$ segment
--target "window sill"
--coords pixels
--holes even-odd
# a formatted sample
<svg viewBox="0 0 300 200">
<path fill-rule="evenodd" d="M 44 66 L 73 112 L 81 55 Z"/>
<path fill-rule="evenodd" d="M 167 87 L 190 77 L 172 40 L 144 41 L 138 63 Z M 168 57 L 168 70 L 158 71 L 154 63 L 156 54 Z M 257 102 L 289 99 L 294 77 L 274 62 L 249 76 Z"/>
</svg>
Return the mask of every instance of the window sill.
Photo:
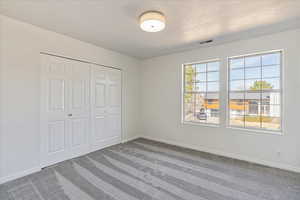
<svg viewBox="0 0 300 200">
<path fill-rule="evenodd" d="M 182 121 L 182 123 L 180 124 L 187 125 L 199 126 L 210 127 L 215 127 L 216 128 L 221 126 L 219 124 L 215 124 L 203 123 L 192 122 Z"/>
<path fill-rule="evenodd" d="M 282 136 L 284 135 L 282 130 L 280 131 L 265 130 L 253 129 L 247 128 L 243 128 L 231 126 L 227 126 L 226 128 L 234 130 L 236 130 L 245 131 L 241 134 L 264 134 L 275 135 Z"/>
<path fill-rule="evenodd" d="M 240 134 L 264 134 L 273 135 L 282 136 L 284 135 L 282 130 L 280 131 L 263 130 L 255 129 L 243 128 L 231 126 L 227 126 L 226 129 L 237 130 L 243 131 L 244 132 Z M 221 128 L 220 124 L 207 124 L 203 123 L 191 122 L 182 121 L 181 124 L 184 125 L 200 126 L 205 127 Z"/>
</svg>

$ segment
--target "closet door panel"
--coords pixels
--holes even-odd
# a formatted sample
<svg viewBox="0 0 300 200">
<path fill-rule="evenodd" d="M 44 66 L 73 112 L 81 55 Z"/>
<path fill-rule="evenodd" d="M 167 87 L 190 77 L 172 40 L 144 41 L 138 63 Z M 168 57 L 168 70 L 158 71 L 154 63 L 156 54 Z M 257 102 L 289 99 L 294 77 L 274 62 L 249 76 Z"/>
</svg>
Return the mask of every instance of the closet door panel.
<svg viewBox="0 0 300 200">
<path fill-rule="evenodd" d="M 58 57 L 46 55 L 41 55 L 42 59 L 41 80 L 41 163 L 43 167 L 51 165 L 89 152 L 90 118 L 90 67 L 88 64 Z"/>
<path fill-rule="evenodd" d="M 108 125 L 108 129 L 107 133 L 108 137 L 114 138 L 116 137 L 120 137 L 121 129 L 121 118 L 119 114 L 110 114 L 107 118 Z"/>
<path fill-rule="evenodd" d="M 107 75 L 108 75 L 107 79 L 108 89 L 108 94 L 107 98 L 108 104 L 107 108 L 108 130 L 107 130 L 110 137 L 120 137 L 121 129 L 121 71 L 117 70 L 113 70 L 109 69 Z"/>
<path fill-rule="evenodd" d="M 107 91 L 107 87 L 105 81 L 98 79 L 100 77 L 95 77 L 97 78 L 94 84 L 95 100 L 94 108 L 95 110 L 95 114 L 97 115 L 101 115 L 105 114 L 106 110 L 107 101 L 106 97 Z"/>
<path fill-rule="evenodd" d="M 121 128 L 116 126 L 120 125 L 119 124 L 121 111 L 121 80 L 118 74 L 122 72 L 115 70 L 117 73 L 107 68 L 98 66 L 94 66 L 92 72 L 92 104 L 93 108 L 91 114 L 92 112 L 92 150 L 97 150 L 105 147 L 111 145 L 121 142 Z"/>
<path fill-rule="evenodd" d="M 47 137 L 49 138 L 48 141 L 48 147 L 47 151 L 48 155 L 51 154 L 57 154 L 61 152 L 65 151 L 66 147 L 65 145 L 66 143 L 65 139 L 66 137 L 66 125 L 64 120 L 60 120 L 54 121 L 55 120 L 48 122 L 48 133 Z"/>
<path fill-rule="evenodd" d="M 87 138 L 86 134 L 87 134 L 89 130 L 89 126 L 88 119 L 82 118 L 74 118 L 70 120 L 71 122 L 71 143 L 73 148 L 76 147 L 81 146 L 81 145 L 86 143 L 87 142 Z M 85 153 L 84 151 L 83 153 Z"/>
<path fill-rule="evenodd" d="M 90 66 L 84 63 L 75 61 L 69 61 L 71 71 L 70 82 L 69 96 L 70 96 L 68 117 L 70 122 L 70 136 L 71 134 L 70 143 L 70 149 L 72 157 L 83 155 L 89 151 L 89 144 L 90 122 Z"/>
<path fill-rule="evenodd" d="M 92 151 L 96 150 L 101 149 L 101 148 L 105 142 L 105 135 L 107 131 L 107 118 L 106 114 L 107 100 L 106 98 L 107 94 L 106 73 L 105 68 L 99 67 L 94 66 L 92 69 L 92 87 L 91 85 L 92 91 L 92 96 L 91 100 L 92 108 L 91 116 L 92 120 L 92 128 L 91 147 Z"/>
<path fill-rule="evenodd" d="M 105 116 L 102 116 L 100 115 L 95 117 L 95 135 L 94 140 L 95 138 L 94 144 L 97 144 L 99 141 L 100 143 L 104 140 L 102 139 L 107 137 L 104 135 L 106 134 L 107 126 L 107 121 Z"/>
<path fill-rule="evenodd" d="M 43 55 L 41 57 L 41 80 L 41 121 L 40 130 L 42 134 L 41 137 L 41 162 L 42 166 L 47 166 L 64 160 L 69 157 L 69 129 L 68 120 L 66 117 L 68 110 L 68 92 L 69 66 L 65 59 L 62 59 L 55 57 Z"/>
</svg>

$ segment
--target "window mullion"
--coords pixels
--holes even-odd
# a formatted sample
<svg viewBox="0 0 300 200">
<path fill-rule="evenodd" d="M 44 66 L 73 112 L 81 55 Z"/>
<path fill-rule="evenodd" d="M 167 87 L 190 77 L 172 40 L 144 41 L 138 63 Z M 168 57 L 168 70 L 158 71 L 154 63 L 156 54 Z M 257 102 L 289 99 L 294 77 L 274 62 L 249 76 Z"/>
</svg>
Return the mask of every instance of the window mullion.
<svg viewBox="0 0 300 200">
<path fill-rule="evenodd" d="M 205 124 L 206 122 L 207 124 L 207 106 L 205 106 L 207 98 L 208 86 L 208 71 L 207 64 L 205 65 L 206 67 L 206 89 L 204 99 L 204 105 L 206 116 Z"/>
<path fill-rule="evenodd" d="M 260 114 L 259 112 L 260 120 L 260 128 L 262 128 L 262 90 L 263 92 L 262 83 L 263 79 L 262 76 L 262 72 L 263 74 L 262 69 L 262 56 L 260 56 L 261 68 L 261 72 L 260 76 L 261 74 L 260 79 L 261 83 L 260 86 L 261 84 L 260 93 L 260 100 L 259 105 L 260 103 L 259 107 L 260 105 L 259 110 Z"/>
<path fill-rule="evenodd" d="M 244 80 L 244 84 L 243 99 L 244 97 L 243 101 L 244 105 L 243 120 L 244 128 L 246 127 L 246 121 L 245 123 L 246 117 L 246 93 L 245 95 L 246 89 L 246 76 L 245 61 L 245 56 L 243 59 L 243 66 Z"/>
</svg>

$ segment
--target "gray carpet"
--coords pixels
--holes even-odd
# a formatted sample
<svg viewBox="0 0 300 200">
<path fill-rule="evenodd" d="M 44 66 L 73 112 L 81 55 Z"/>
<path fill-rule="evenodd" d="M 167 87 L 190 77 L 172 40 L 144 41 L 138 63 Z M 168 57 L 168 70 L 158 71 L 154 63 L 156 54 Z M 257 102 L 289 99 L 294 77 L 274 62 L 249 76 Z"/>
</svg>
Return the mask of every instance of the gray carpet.
<svg viewBox="0 0 300 200">
<path fill-rule="evenodd" d="M 218 156 L 186 149 L 142 139 L 138 139 L 129 143 L 118 145 L 101 150 L 82 157 L 63 162 L 26 177 L 4 184 L 0 186 L 0 200 L 280 200 L 300 200 L 300 174 L 285 171 Z"/>
</svg>

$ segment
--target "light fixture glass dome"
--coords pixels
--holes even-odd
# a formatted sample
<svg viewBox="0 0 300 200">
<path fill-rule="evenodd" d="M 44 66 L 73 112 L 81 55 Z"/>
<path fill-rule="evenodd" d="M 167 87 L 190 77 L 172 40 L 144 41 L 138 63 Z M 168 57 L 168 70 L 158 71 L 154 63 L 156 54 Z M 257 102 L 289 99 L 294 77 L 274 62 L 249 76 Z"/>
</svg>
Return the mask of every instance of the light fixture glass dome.
<svg viewBox="0 0 300 200">
<path fill-rule="evenodd" d="M 140 16 L 140 25 L 141 29 L 147 32 L 157 32 L 163 30 L 165 27 L 165 21 L 166 23 L 165 17 L 163 14 L 157 11 L 148 11 L 144 13 Z"/>
</svg>

